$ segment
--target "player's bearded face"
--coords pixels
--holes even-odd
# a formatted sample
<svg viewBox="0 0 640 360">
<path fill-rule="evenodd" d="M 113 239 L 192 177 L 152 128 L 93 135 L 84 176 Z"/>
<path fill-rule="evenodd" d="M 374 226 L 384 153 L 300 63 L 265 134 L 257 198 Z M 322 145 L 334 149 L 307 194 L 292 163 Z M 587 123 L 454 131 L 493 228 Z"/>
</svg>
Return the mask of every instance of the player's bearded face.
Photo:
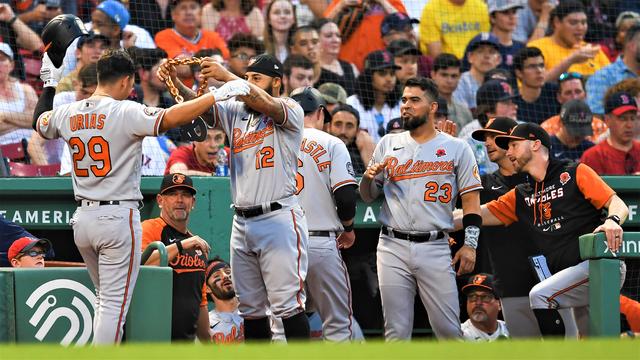
<svg viewBox="0 0 640 360">
<path fill-rule="evenodd" d="M 420 116 L 410 115 L 402 115 L 404 128 L 407 130 L 412 130 L 417 128 L 424 124 L 428 121 L 428 115 L 429 114 Z"/>
<path fill-rule="evenodd" d="M 162 195 L 163 199 L 162 204 L 162 210 L 172 221 L 181 222 L 187 221 L 192 208 L 194 204 L 194 196 L 187 190 L 178 189 L 174 191 L 169 191 Z"/>
<path fill-rule="evenodd" d="M 509 146 L 509 150 L 507 151 L 507 155 L 512 162 L 516 171 L 519 172 L 523 172 L 525 167 L 532 158 L 532 151 L 530 147 L 530 141 L 526 140 L 522 140 L 518 141 L 510 141 Z"/>
<path fill-rule="evenodd" d="M 209 283 L 212 294 L 219 300 L 229 300 L 233 299 L 236 295 L 231 278 L 230 268 L 224 268 L 217 271 L 211 278 Z"/>
<path fill-rule="evenodd" d="M 426 95 L 424 90 L 419 87 L 410 87 L 404 87 L 403 94 L 401 100 L 401 116 L 403 120 L 403 125 L 406 130 L 412 130 L 417 128 L 426 123 L 429 119 L 430 113 L 438 110 L 432 106 L 432 103 Z"/>
</svg>

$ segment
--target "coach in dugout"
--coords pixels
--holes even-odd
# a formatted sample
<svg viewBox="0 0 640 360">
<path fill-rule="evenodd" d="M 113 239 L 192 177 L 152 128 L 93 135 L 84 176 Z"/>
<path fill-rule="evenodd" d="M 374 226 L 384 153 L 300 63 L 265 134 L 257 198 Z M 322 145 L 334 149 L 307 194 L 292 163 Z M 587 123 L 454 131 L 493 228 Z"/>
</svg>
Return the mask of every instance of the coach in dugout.
<svg viewBox="0 0 640 360">
<path fill-rule="evenodd" d="M 175 173 L 164 176 L 157 199 L 161 216 L 142 222 L 142 245 L 143 251 L 151 242 L 160 241 L 165 245 L 168 255 L 169 266 L 173 269 L 172 326 L 172 341 L 194 341 L 196 334 L 201 342 L 210 342 L 209 329 L 209 319 L 206 294 L 205 273 L 208 255 L 210 248 L 207 242 L 198 236 L 194 236 L 187 228 L 190 213 L 195 207 L 195 190 L 192 179 L 186 175 L 179 173 Z M 144 265 L 158 265 L 160 257 L 158 252 L 154 251 Z"/>
<path fill-rule="evenodd" d="M 487 204 L 481 206 L 481 212 L 484 226 L 508 225 L 517 222 L 524 226 L 537 247 L 546 258 L 551 275 L 533 287 L 529 294 L 530 304 L 543 336 L 565 336 L 565 325 L 557 309 L 572 308 L 583 308 L 589 304 L 588 290 L 589 263 L 580 259 L 578 236 L 592 232 L 605 232 L 608 250 L 617 252 L 621 244 L 623 231 L 620 225 L 628 215 L 628 207 L 603 180 L 587 165 L 551 158 L 549 154 L 550 140 L 548 135 L 538 124 L 524 123 L 516 126 L 509 135 L 498 135 L 495 139 L 496 144 L 507 151 L 507 155 L 514 164 L 515 170 L 529 174 L 528 181 Z M 462 229 L 462 216 L 456 215 L 455 220 L 456 230 Z M 626 268 L 621 260 L 621 286 L 624 280 Z M 601 215 L 604 209 L 608 210 L 608 216 L 602 224 Z"/>
</svg>

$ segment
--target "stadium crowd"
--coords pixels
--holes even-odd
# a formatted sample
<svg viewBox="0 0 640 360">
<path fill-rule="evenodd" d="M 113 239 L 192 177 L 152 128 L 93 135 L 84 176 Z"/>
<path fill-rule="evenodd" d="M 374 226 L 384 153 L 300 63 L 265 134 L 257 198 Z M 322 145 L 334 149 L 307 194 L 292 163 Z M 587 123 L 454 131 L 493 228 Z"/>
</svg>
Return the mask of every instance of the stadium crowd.
<svg viewBox="0 0 640 360">
<path fill-rule="evenodd" d="M 43 85 L 38 75 L 44 47 L 40 34 L 44 25 L 57 14 L 76 13 L 91 33 L 74 41 L 67 51 L 64 77 L 58 85 L 53 107 L 88 98 L 97 87 L 96 62 L 107 49 L 125 48 L 137 64 L 136 82 L 129 99 L 150 106 L 168 108 L 176 102 L 156 73 L 167 60 L 207 56 L 216 59 L 235 75 L 243 79 L 252 58 L 266 52 L 283 63 L 282 81 L 285 97 L 302 87 L 318 88 L 330 116 L 323 130 L 345 142 L 356 176 L 363 176 L 378 144 L 385 135 L 405 130 L 400 110 L 403 86 L 414 77 L 432 78 L 439 92 L 437 116 L 455 123 L 452 134 L 470 146 L 483 179 L 497 171 L 518 182 L 511 162 L 496 144 L 493 133 L 507 134 L 517 124 L 535 123 L 549 135 L 549 156 L 557 161 L 565 159 L 588 165 L 598 175 L 640 175 L 640 1 L 628 0 L 601 2 L 573 0 L 267 0 L 103 0 L 0 0 L 0 153 L 3 158 L 0 167 L 8 177 L 33 174 L 69 176 L 73 169 L 74 156 L 62 140 L 46 140 L 31 128 L 32 116 Z M 242 318 L 238 316 L 228 263 L 218 257 L 209 261 L 199 253 L 204 274 L 178 282 L 183 293 L 177 297 L 174 284 L 174 338 L 226 343 L 242 340 Z M 143 139 L 142 176 L 165 176 L 157 202 L 168 208 L 184 201 L 190 210 L 196 189 L 168 183 L 175 172 L 189 176 L 228 176 L 229 141 L 222 130 L 211 128 L 203 142 L 187 142 L 176 129 L 162 136 Z M 508 300 L 527 295 L 537 280 L 510 288 L 504 270 L 497 274 L 491 250 L 481 240 L 473 275 L 458 279 L 467 315 L 461 327 L 468 340 L 493 340 L 504 337 L 541 335 L 513 327 L 498 318 Z M 21 262 L 21 257 L 41 259 L 52 251 L 50 242 L 17 231 L 14 246 L 3 248 L 3 266 L 41 266 L 43 261 Z M 206 248 L 201 238 L 187 232 L 188 217 L 167 223 L 171 210 L 163 210 L 164 216 L 143 224 L 144 245 L 160 238 L 164 227 L 176 232 L 186 250 Z M 181 65 L 176 70 L 181 83 L 196 90 L 202 81 L 198 66 Z M 569 336 L 587 335 L 579 313 L 562 312 Z M 640 332 L 638 303 L 622 296 L 623 309 L 634 330 Z M 208 300 L 216 309 L 200 315 Z M 170 262 L 181 255 L 170 249 Z M 209 86 L 220 86 L 209 78 Z"/>
</svg>

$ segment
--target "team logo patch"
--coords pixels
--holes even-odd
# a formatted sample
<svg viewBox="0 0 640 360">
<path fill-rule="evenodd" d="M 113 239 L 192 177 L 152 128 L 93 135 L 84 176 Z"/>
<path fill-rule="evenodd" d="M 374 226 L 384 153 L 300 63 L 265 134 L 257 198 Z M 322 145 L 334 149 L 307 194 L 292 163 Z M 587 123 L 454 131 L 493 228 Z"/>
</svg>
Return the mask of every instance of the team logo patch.
<svg viewBox="0 0 640 360">
<path fill-rule="evenodd" d="M 355 172 L 353 166 L 351 162 L 347 162 L 346 165 L 346 169 L 349 174 L 350 175 L 354 177 L 355 177 Z"/>
<path fill-rule="evenodd" d="M 544 220 L 548 220 L 551 219 L 551 203 L 549 202 L 544 202 L 546 203 L 542 203 L 542 213 Z"/>
<path fill-rule="evenodd" d="M 569 180 L 570 182 L 571 177 L 568 172 L 562 172 L 560 176 L 560 181 L 562 185 L 565 185 Z"/>
<path fill-rule="evenodd" d="M 438 157 L 446 156 L 446 152 L 444 148 L 439 148 L 441 149 L 437 149 L 435 155 Z"/>
<path fill-rule="evenodd" d="M 161 108 L 151 107 L 145 107 L 143 110 L 144 113 L 148 116 L 154 116 L 158 114 L 162 109 Z"/>
<path fill-rule="evenodd" d="M 475 178 L 480 181 L 481 180 L 479 172 L 479 169 L 477 164 L 475 164 L 473 168 L 473 174 L 474 178 Z"/>
<path fill-rule="evenodd" d="M 48 126 L 50 117 L 51 116 L 51 112 L 49 111 L 50 112 L 46 112 L 41 119 L 40 123 L 42 127 L 43 126 Z"/>
<path fill-rule="evenodd" d="M 184 183 L 185 179 L 185 175 L 181 174 L 174 174 L 172 180 L 174 184 L 180 184 Z"/>
<path fill-rule="evenodd" d="M 473 284 L 478 285 L 479 285 L 483 284 L 487 277 L 486 275 L 475 275 L 473 279 Z"/>
</svg>

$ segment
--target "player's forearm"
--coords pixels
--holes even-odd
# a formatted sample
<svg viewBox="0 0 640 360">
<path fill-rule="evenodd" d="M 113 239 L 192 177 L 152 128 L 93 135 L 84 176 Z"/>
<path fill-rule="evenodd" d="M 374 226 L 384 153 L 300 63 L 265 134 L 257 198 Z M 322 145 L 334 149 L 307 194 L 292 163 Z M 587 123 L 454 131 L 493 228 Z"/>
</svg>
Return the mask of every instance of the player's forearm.
<svg viewBox="0 0 640 360">
<path fill-rule="evenodd" d="M 461 199 L 462 205 L 463 215 L 472 214 L 476 214 L 481 215 L 480 196 L 480 191 L 471 191 L 461 195 Z"/>
<path fill-rule="evenodd" d="M 370 203 L 374 201 L 379 195 L 380 191 L 375 183 L 375 180 L 369 178 L 365 176 L 363 176 L 360 182 L 359 187 L 360 195 L 362 199 L 365 203 Z"/>
<path fill-rule="evenodd" d="M 199 316 L 197 322 L 197 336 L 200 342 L 207 343 L 211 341 L 211 338 L 209 332 L 210 325 L 208 312 L 207 306 L 200 306 Z"/>
<path fill-rule="evenodd" d="M 160 132 L 163 133 L 170 129 L 191 123 L 194 118 L 208 111 L 215 103 L 215 97 L 209 93 L 203 96 L 178 104 L 174 105 L 165 111 L 160 127 Z"/>
<path fill-rule="evenodd" d="M 503 225 L 505 224 L 501 221 L 494 215 L 489 210 L 486 205 L 481 205 L 479 214 L 481 215 L 482 219 L 482 223 L 483 227 L 486 226 L 496 226 Z M 463 222 L 464 210 L 458 209 L 453 212 L 454 222 L 454 231 L 458 231 L 463 229 Z"/>
<path fill-rule="evenodd" d="M 621 220 L 621 225 L 625 221 L 627 217 L 629 212 L 628 207 L 620 197 L 616 195 L 613 195 L 608 202 L 608 205 L 606 205 L 608 212 L 608 216 L 617 215 Z"/>
<path fill-rule="evenodd" d="M 47 111 L 50 111 L 53 107 L 53 102 L 55 95 L 55 91 L 56 91 L 55 87 L 45 87 L 42 92 L 36 104 L 35 110 L 33 116 L 32 128 L 35 130 L 36 129 L 37 121 L 41 114 Z"/>
<path fill-rule="evenodd" d="M 153 252 L 147 260 L 144 265 L 153 266 L 158 266 L 160 263 L 160 255 L 158 251 L 154 250 Z M 168 246 L 166 246 L 167 253 L 167 257 L 169 262 L 173 261 L 178 254 L 179 253 L 178 248 L 176 244 L 172 244 Z"/>
<path fill-rule="evenodd" d="M 247 82 L 250 87 L 250 93 L 246 96 L 238 96 L 238 99 L 244 102 L 247 106 L 253 110 L 271 117 L 278 125 L 282 124 L 285 120 L 285 114 L 283 106 L 279 99 L 270 95 L 258 86 Z"/>
</svg>

